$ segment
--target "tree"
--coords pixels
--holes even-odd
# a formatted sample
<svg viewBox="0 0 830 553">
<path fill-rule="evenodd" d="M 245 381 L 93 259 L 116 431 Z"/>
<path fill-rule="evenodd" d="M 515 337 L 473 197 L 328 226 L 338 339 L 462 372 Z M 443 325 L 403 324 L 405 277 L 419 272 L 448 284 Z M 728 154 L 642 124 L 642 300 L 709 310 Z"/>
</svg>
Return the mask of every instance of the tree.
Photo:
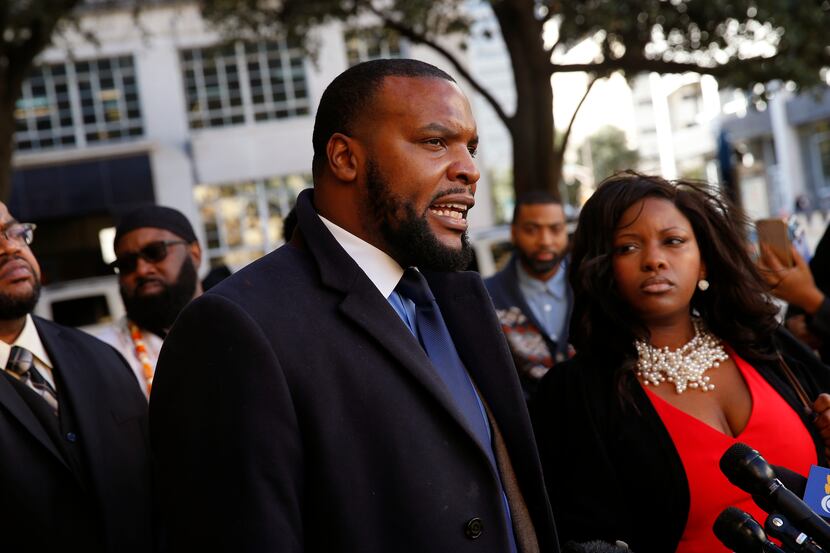
<svg viewBox="0 0 830 553">
<path fill-rule="evenodd" d="M 314 51 L 314 27 L 332 20 L 363 22 L 369 17 L 413 42 L 429 46 L 442 54 L 459 74 L 492 106 L 512 137 L 514 186 L 518 192 L 543 187 L 556 194 L 573 120 L 564 125 L 561 140 L 554 140 L 552 75 L 586 71 L 594 81 L 619 71 L 630 77 L 643 72 L 674 73 L 692 71 L 715 76 L 723 84 L 747 89 L 777 78 L 806 88 L 821 83 L 819 70 L 830 65 L 825 29 L 830 28 L 830 0 L 733 0 L 726 2 L 687 0 L 489 0 L 512 63 L 518 102 L 514 113 L 507 113 L 484 85 L 472 76 L 448 42 L 455 40 L 462 49 L 474 28 L 468 0 L 197 0 L 207 18 L 226 36 L 289 36 Z M 55 32 L 77 21 L 73 16 L 81 6 L 115 5 L 129 9 L 165 0 L 1 0 L 0 5 L 0 200 L 9 197 L 15 107 L 24 81 L 38 54 L 50 44 Z M 562 61 L 574 46 L 590 40 L 596 47 L 596 55 L 582 62 Z"/>
<path fill-rule="evenodd" d="M 92 43 L 96 42 L 95 35 L 80 26 L 78 16 L 87 11 L 113 6 L 130 10 L 135 16 L 142 5 L 163 2 L 160 0 L 0 0 L 0 201 L 6 202 L 11 192 L 11 164 L 14 146 L 15 114 L 17 103 L 21 96 L 23 83 L 36 62 L 37 56 L 52 43 L 55 38 L 68 31 L 73 31 Z"/>
<path fill-rule="evenodd" d="M 0 4 L 0 200 L 6 201 L 10 193 L 11 163 L 14 140 L 15 120 L 14 115 L 17 101 L 20 97 L 23 83 L 38 54 L 51 43 L 52 37 L 62 20 L 81 4 L 81 0 L 50 1 L 46 0 L 3 0 Z"/>
<path fill-rule="evenodd" d="M 507 113 L 485 86 L 472 75 L 446 41 L 452 36 L 462 49 L 474 28 L 468 0 L 201 0 L 204 13 L 223 33 L 260 36 L 277 34 L 307 42 L 315 26 L 333 20 L 364 22 L 369 17 L 413 42 L 429 46 L 444 56 L 458 74 L 492 106 L 512 137 L 514 186 L 517 193 L 538 187 L 557 193 L 573 118 L 564 127 L 561 140 L 554 140 L 552 75 L 582 71 L 592 75 L 588 91 L 596 80 L 621 71 L 628 77 L 644 72 L 679 73 L 690 71 L 714 76 L 724 85 L 746 88 L 775 79 L 791 81 L 802 87 L 822 83 L 818 70 L 830 65 L 830 50 L 826 45 L 826 29 L 830 27 L 830 0 L 732 0 L 728 2 L 693 0 L 489 0 L 511 60 L 518 102 L 514 113 Z M 596 54 L 583 62 L 563 62 L 566 54 L 585 40 L 596 44 Z"/>
<path fill-rule="evenodd" d="M 639 159 L 638 151 L 628 147 L 625 134 L 622 130 L 612 126 L 605 126 L 589 137 L 583 147 L 592 169 L 595 181 L 598 182 L 618 171 L 629 169 L 635 169 Z"/>
</svg>

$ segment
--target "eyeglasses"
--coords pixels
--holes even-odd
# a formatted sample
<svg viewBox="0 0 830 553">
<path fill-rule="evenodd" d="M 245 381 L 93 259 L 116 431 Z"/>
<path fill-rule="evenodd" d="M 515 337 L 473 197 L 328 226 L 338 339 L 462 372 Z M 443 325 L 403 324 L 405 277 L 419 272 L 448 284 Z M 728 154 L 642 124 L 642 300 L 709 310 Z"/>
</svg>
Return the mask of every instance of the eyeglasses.
<svg viewBox="0 0 830 553">
<path fill-rule="evenodd" d="M 166 241 L 157 241 L 148 244 L 136 252 L 127 253 L 119 257 L 108 265 L 119 274 L 129 274 L 135 271 L 137 267 L 139 258 L 151 263 L 158 263 L 164 260 L 168 254 L 168 247 L 175 245 L 185 245 L 189 243 L 183 240 L 168 240 Z"/>
<path fill-rule="evenodd" d="M 32 223 L 23 223 L 13 222 L 0 228 L 0 235 L 8 242 L 29 246 L 33 240 L 33 236 L 36 225 Z"/>
</svg>

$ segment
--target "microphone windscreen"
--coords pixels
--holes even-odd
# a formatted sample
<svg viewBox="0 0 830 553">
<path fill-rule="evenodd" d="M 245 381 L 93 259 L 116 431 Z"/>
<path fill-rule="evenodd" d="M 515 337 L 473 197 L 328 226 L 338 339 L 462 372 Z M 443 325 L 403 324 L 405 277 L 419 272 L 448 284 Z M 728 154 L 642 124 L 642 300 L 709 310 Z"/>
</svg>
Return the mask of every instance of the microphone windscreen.
<svg viewBox="0 0 830 553">
<path fill-rule="evenodd" d="M 757 493 L 764 493 L 765 488 L 769 485 L 776 476 L 771 467 L 759 453 L 748 445 L 741 443 L 736 443 L 726 450 L 720 459 L 719 466 L 722 472 L 733 485 L 752 494 Z"/>
<path fill-rule="evenodd" d="M 722 511 L 715 521 L 713 531 L 717 538 L 731 550 L 740 553 L 755 551 L 761 551 L 761 547 L 767 541 L 766 535 L 758 522 L 747 513 L 738 508 L 731 506 Z"/>
</svg>

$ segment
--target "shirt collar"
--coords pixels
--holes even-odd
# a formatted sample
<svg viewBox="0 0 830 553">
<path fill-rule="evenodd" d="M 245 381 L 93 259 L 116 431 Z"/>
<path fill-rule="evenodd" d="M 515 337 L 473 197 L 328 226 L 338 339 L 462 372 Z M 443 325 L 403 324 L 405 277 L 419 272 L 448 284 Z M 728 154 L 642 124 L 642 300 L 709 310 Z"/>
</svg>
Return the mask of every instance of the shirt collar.
<svg viewBox="0 0 830 553">
<path fill-rule="evenodd" d="M 14 345 L 22 347 L 32 352 L 35 357 L 47 368 L 52 369 L 52 364 L 50 359 L 40 338 L 31 315 L 27 315 L 23 330 L 13 344 L 8 344 L 0 340 L 0 367 L 5 367 L 9 357 L 12 345 Z"/>
<path fill-rule="evenodd" d="M 523 266 L 520 260 L 516 260 L 518 278 L 521 286 L 529 288 L 538 292 L 547 292 L 559 298 L 563 293 L 567 268 L 567 258 L 563 258 L 555 274 L 545 282 L 530 275 Z"/>
<path fill-rule="evenodd" d="M 394 290 L 403 275 L 404 271 L 398 263 L 386 253 L 335 224 L 318 214 L 321 220 L 344 250 L 364 272 L 385 298 L 389 297 Z"/>
</svg>

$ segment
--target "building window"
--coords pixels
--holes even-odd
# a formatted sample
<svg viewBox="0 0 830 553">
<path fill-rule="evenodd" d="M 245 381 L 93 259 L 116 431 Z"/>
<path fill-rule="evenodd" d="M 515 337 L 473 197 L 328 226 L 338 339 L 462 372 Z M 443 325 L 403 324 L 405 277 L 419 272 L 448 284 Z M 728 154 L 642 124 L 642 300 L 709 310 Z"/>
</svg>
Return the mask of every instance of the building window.
<svg viewBox="0 0 830 553">
<path fill-rule="evenodd" d="M 75 64 L 75 76 L 77 80 L 83 123 L 83 131 L 87 144 L 100 143 L 130 137 L 140 137 L 143 132 L 135 71 L 132 58 L 126 56 L 116 58 L 79 62 Z"/>
<path fill-rule="evenodd" d="M 273 250 L 285 241 L 282 233 L 283 221 L 293 207 L 300 191 L 312 185 L 310 175 L 289 175 L 260 180 L 216 185 L 197 185 L 194 190 L 194 196 L 200 211 L 205 230 L 207 252 L 212 268 L 224 264 L 236 270 Z"/>
<path fill-rule="evenodd" d="M 269 42 L 246 46 L 245 56 L 249 78 L 254 117 L 256 121 L 278 119 L 300 115 L 309 114 L 309 104 L 304 65 L 304 57 L 299 49 L 288 49 L 284 43 Z"/>
<path fill-rule="evenodd" d="M 403 41 L 397 33 L 378 27 L 355 29 L 347 30 L 344 37 L 347 55 L 347 60 L 349 67 L 365 61 L 384 58 L 400 58 L 404 57 Z"/>
<path fill-rule="evenodd" d="M 144 133 L 134 65 L 131 57 L 123 57 L 45 65 L 38 67 L 24 84 L 14 113 L 16 124 L 15 143 L 17 151 L 27 151 L 105 143 L 141 137 Z"/>
<path fill-rule="evenodd" d="M 232 45 L 202 49 L 184 50 L 181 55 L 189 122 L 191 128 L 214 127 L 244 123 L 243 103 L 240 84 L 240 74 L 236 46 Z"/>
<path fill-rule="evenodd" d="M 309 114 L 310 108 L 303 52 L 298 48 L 290 48 L 283 40 L 259 43 L 239 43 L 210 48 L 185 50 L 181 52 L 181 59 L 190 127 L 195 129 L 217 127 L 284 118 Z"/>
</svg>

